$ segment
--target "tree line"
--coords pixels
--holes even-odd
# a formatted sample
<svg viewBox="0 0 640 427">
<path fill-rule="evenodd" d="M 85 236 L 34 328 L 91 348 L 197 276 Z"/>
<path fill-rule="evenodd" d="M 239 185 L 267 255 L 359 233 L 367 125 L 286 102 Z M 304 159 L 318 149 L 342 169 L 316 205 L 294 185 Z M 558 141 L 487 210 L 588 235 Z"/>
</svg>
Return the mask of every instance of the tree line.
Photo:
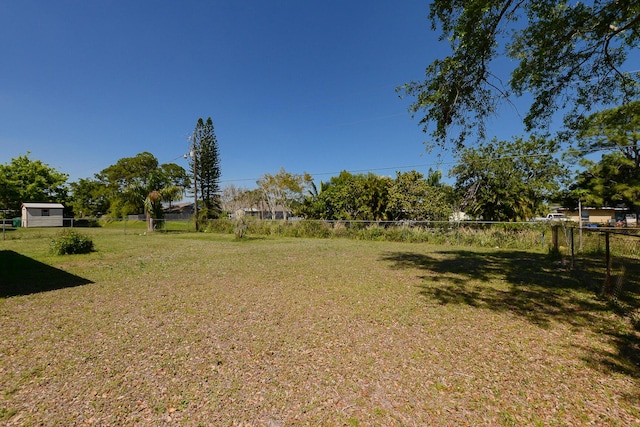
<svg viewBox="0 0 640 427">
<path fill-rule="evenodd" d="M 61 172 L 38 160 L 32 160 L 27 153 L 11 160 L 8 164 L 0 165 L 0 210 L 18 211 L 23 202 L 56 202 L 64 204 L 66 216 L 79 218 L 105 216 L 115 218 L 121 218 L 131 214 L 146 214 L 146 220 L 163 218 L 164 204 L 171 204 L 182 199 L 188 190 L 192 189 L 200 195 L 198 204 L 202 204 L 200 215 L 204 218 L 215 218 L 220 214 L 219 193 L 220 162 L 217 141 L 212 120 L 199 118 L 189 141 L 189 153 L 184 155 L 189 161 L 189 172 L 175 163 L 160 164 L 157 158 L 150 152 L 143 152 L 131 157 L 125 157 L 95 174 L 93 178 L 83 178 L 67 184 L 68 174 Z"/>
<path fill-rule="evenodd" d="M 220 187 L 220 159 L 212 119 L 198 120 L 188 148 L 189 171 L 174 163 L 160 164 L 152 153 L 146 152 L 123 158 L 89 178 L 66 184 L 68 176 L 25 154 L 0 167 L 0 208 L 18 210 L 22 201 L 47 201 L 64 203 L 68 216 L 83 217 L 103 216 L 118 218 L 131 214 L 147 213 L 147 218 L 163 218 L 163 208 L 197 192 L 198 210 L 197 219 L 211 219 L 243 209 L 254 209 L 273 219 L 280 213 L 286 221 L 288 214 L 311 219 L 340 220 L 446 220 L 456 212 L 462 211 L 474 218 L 499 221 L 520 221 L 547 213 L 551 201 L 573 208 L 580 201 L 593 207 L 625 205 L 636 213 L 640 207 L 640 101 L 623 106 L 594 113 L 583 120 L 576 142 L 568 151 L 561 152 L 562 141 L 533 135 L 528 138 L 515 138 L 510 141 L 493 140 L 476 146 L 464 147 L 457 152 L 455 164 L 448 173 L 451 184 L 444 182 L 442 173 L 438 170 L 398 172 L 392 177 L 368 173 L 354 174 L 344 171 L 324 182 L 316 183 L 310 173 L 294 174 L 282 169 L 276 174 L 265 174 L 256 183 L 256 188 Z M 593 160 L 587 155 L 601 152 L 600 160 Z"/>
<path fill-rule="evenodd" d="M 640 215 L 640 102 L 635 101 L 622 106 L 588 115 L 575 130 L 575 141 L 562 152 L 564 140 L 536 135 L 505 141 L 495 139 L 475 146 L 463 146 L 456 154 L 456 162 L 447 175 L 455 180 L 452 185 L 443 182 L 441 172 L 429 170 L 426 176 L 418 171 L 398 172 L 394 178 L 367 173 L 355 175 L 345 171 L 325 182 L 315 183 L 308 174 L 293 175 L 283 170 L 274 176 L 268 175 L 258 181 L 258 188 L 253 190 L 228 187 L 222 193 L 223 203 L 231 210 L 242 206 L 255 208 L 268 199 L 270 207 L 278 201 L 284 210 L 305 218 L 333 220 L 446 220 L 460 210 L 473 218 L 496 221 L 521 221 L 548 213 L 550 202 L 574 209 L 580 202 L 590 207 L 623 206 Z M 599 160 L 592 159 L 595 152 L 600 156 Z"/>
</svg>

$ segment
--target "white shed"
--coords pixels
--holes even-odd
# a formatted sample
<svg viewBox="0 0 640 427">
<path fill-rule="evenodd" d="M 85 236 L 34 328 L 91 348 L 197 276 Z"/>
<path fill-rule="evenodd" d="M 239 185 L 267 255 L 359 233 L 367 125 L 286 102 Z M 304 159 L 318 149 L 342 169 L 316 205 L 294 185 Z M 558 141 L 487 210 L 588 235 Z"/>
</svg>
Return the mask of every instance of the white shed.
<svg viewBox="0 0 640 427">
<path fill-rule="evenodd" d="M 22 210 L 21 227 L 63 227 L 63 215 L 64 205 L 57 203 L 22 203 Z"/>
</svg>

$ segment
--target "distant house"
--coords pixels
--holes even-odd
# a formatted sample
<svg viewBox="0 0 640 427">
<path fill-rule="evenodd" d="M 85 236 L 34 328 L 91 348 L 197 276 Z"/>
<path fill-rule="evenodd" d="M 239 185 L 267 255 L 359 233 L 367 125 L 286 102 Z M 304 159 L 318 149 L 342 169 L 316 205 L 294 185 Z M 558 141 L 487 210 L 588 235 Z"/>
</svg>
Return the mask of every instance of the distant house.
<svg viewBox="0 0 640 427">
<path fill-rule="evenodd" d="M 184 220 L 191 219 L 194 213 L 194 203 L 193 202 L 189 203 L 184 203 L 174 204 L 170 206 L 166 206 L 163 208 L 164 216 L 165 220 Z"/>
<path fill-rule="evenodd" d="M 22 208 L 21 227 L 63 227 L 63 215 L 64 205 L 57 203 L 23 203 Z"/>
<path fill-rule="evenodd" d="M 615 220 L 620 217 L 624 217 L 625 212 L 627 211 L 627 207 L 582 207 L 582 221 L 592 223 L 606 224 L 611 220 Z M 578 222 L 580 221 L 580 213 L 576 210 L 572 210 L 565 208 L 559 208 L 558 212 L 562 213 L 573 221 Z"/>
<path fill-rule="evenodd" d="M 266 203 L 261 203 L 256 207 L 246 208 L 242 208 L 245 214 L 245 215 L 254 217 L 262 219 L 274 220 L 281 220 L 285 218 L 285 212 L 288 219 L 292 219 L 292 214 L 291 210 L 287 209 L 281 205 L 277 205 L 274 210 L 275 210 L 275 217 L 272 215 L 274 214 L 268 207 Z"/>
</svg>

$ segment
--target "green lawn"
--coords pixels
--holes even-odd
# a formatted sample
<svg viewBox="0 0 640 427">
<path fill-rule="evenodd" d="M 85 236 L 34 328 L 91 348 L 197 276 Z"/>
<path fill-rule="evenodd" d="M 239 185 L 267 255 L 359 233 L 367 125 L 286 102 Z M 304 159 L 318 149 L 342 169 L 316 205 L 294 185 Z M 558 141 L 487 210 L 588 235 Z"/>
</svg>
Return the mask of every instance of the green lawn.
<svg viewBox="0 0 640 427">
<path fill-rule="evenodd" d="M 9 426 L 130 425 L 261 425 L 265 426 L 478 425 L 640 425 L 640 337 L 627 320 L 610 310 L 580 276 L 560 267 L 543 253 L 335 239 L 252 238 L 236 242 L 231 235 L 158 233 L 141 235 L 144 230 L 113 228 L 79 230 L 93 237 L 97 251 L 88 255 L 56 256 L 49 254 L 49 242 L 56 230 L 14 230 L 0 244 L 0 424 Z"/>
</svg>

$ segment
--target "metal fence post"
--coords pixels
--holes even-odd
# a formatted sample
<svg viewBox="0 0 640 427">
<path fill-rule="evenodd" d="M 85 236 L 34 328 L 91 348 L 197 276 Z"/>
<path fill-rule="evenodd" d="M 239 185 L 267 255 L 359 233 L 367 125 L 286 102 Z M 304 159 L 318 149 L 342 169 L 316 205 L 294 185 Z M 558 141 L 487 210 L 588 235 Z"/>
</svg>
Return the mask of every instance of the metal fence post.
<svg viewBox="0 0 640 427">
<path fill-rule="evenodd" d="M 606 268 L 605 291 L 608 296 L 611 294 L 611 266 L 610 243 L 610 232 L 606 230 L 605 235 L 605 256 Z"/>
<path fill-rule="evenodd" d="M 558 231 L 559 227 L 557 225 L 553 225 L 555 226 L 552 226 L 552 242 L 553 250 L 555 253 L 559 253 L 559 246 Z"/>
<path fill-rule="evenodd" d="M 574 229 L 572 226 L 570 229 L 570 234 L 571 254 L 571 269 L 573 270 L 575 267 L 575 254 L 574 235 Z"/>
</svg>

